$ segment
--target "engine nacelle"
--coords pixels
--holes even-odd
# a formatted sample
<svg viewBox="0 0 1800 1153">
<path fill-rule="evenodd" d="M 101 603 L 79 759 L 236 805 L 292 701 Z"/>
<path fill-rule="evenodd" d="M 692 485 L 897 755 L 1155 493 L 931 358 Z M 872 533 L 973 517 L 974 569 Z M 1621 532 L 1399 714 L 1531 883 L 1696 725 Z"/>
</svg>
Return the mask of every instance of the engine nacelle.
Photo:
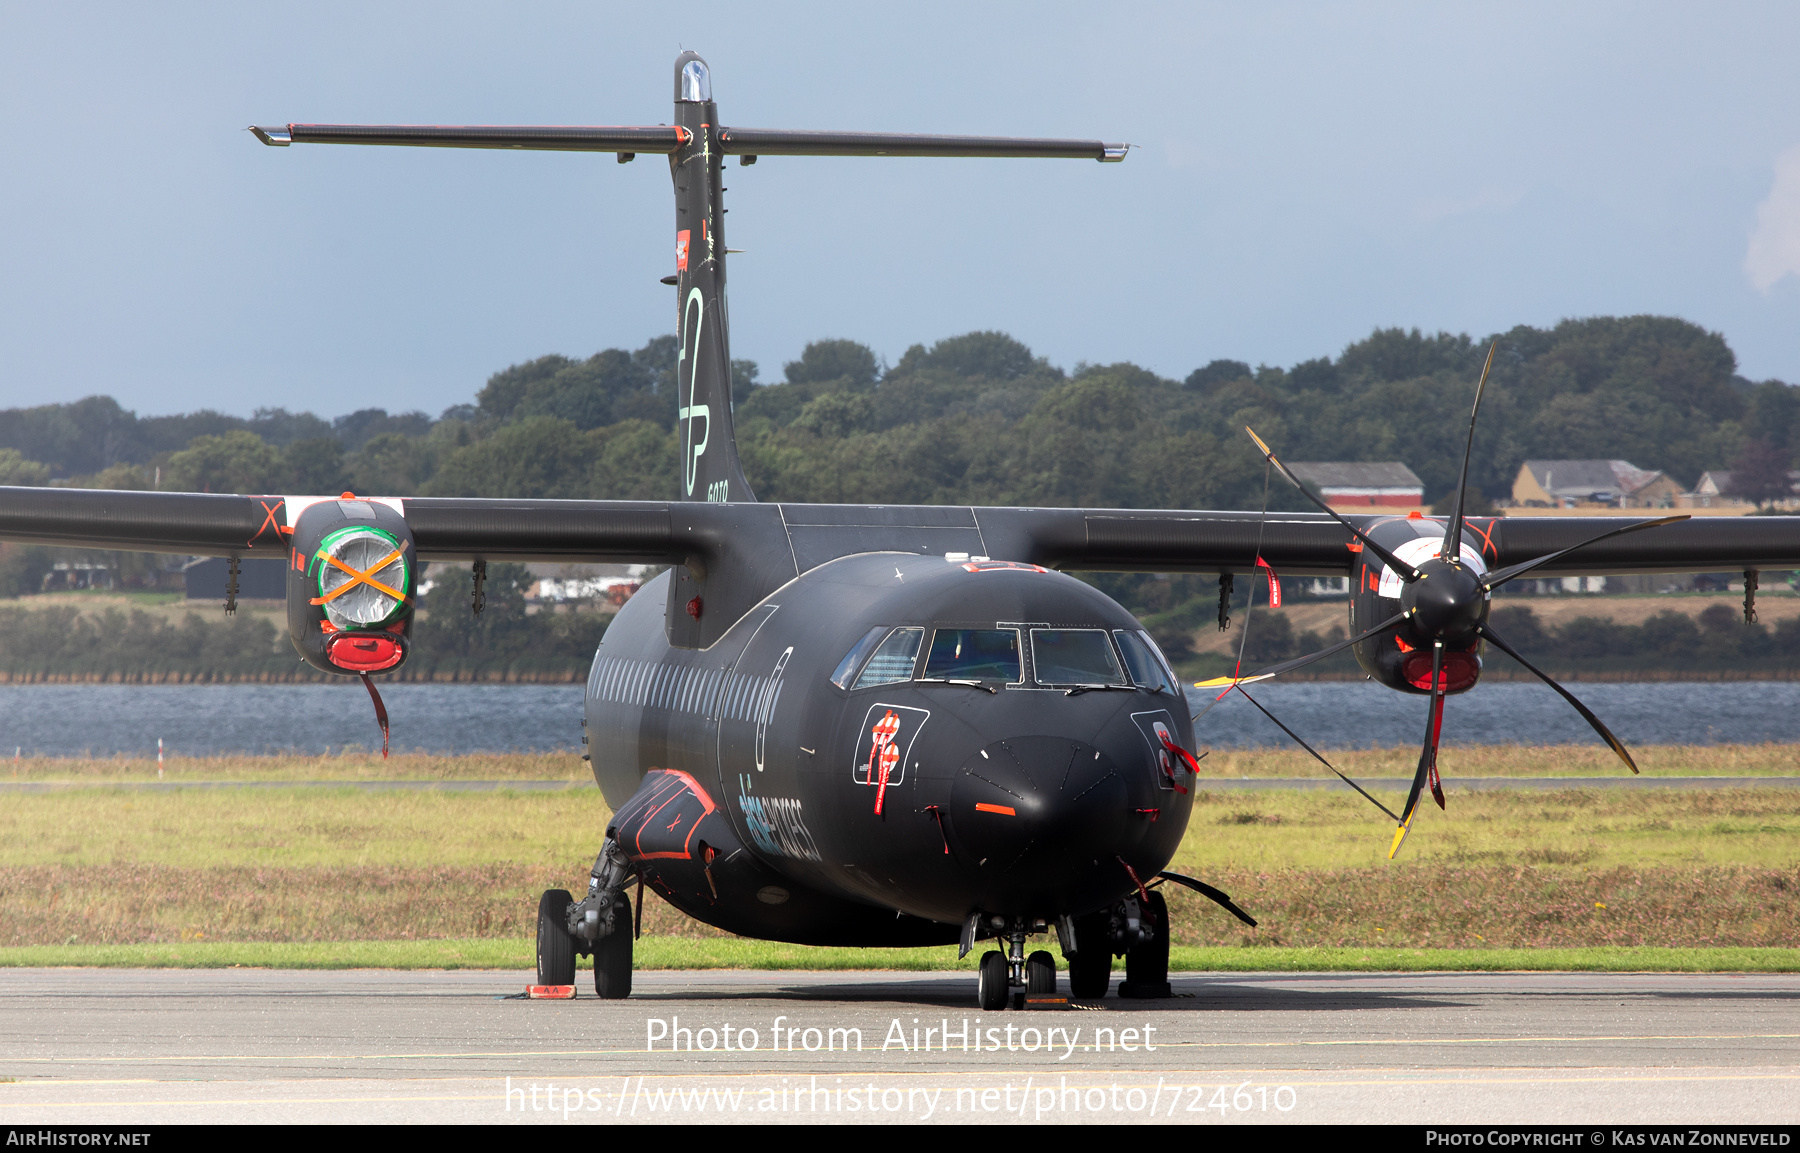
<svg viewBox="0 0 1800 1153">
<path fill-rule="evenodd" d="M 406 660 L 414 613 L 416 565 L 413 539 L 403 516 L 387 504 L 346 496 L 306 505 L 293 526 L 286 591 L 289 637 L 302 658 L 317 669 L 342 675 L 391 672 Z"/>
<path fill-rule="evenodd" d="M 1375 680 L 1398 691 L 1425 695 L 1431 691 L 1431 643 L 1413 632 L 1408 623 L 1404 622 L 1352 647 L 1361 667 Z M 1352 636 L 1400 612 L 1402 582 L 1377 556 L 1363 548 L 1352 571 L 1349 630 Z M 1439 553 L 1446 526 L 1442 520 L 1397 517 L 1364 526 L 1369 536 L 1406 563 L 1417 564 Z M 1442 663 L 1447 694 L 1465 692 L 1477 683 L 1481 670 L 1479 639 L 1462 648 L 1447 648 Z M 1481 573 L 1487 571 L 1483 531 L 1492 524 L 1490 520 L 1466 522 L 1460 559 Z"/>
</svg>

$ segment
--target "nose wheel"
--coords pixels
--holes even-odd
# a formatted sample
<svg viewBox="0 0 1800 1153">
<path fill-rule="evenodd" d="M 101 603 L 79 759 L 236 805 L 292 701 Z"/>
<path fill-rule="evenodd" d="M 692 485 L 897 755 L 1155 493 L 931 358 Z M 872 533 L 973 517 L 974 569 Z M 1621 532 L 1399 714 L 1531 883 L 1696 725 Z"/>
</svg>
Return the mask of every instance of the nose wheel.
<svg viewBox="0 0 1800 1153">
<path fill-rule="evenodd" d="M 988 950 L 981 958 L 978 975 L 978 1005 L 984 1011 L 998 1011 L 1006 1007 L 1010 990 L 1010 975 L 1006 955 L 997 950 Z"/>
</svg>

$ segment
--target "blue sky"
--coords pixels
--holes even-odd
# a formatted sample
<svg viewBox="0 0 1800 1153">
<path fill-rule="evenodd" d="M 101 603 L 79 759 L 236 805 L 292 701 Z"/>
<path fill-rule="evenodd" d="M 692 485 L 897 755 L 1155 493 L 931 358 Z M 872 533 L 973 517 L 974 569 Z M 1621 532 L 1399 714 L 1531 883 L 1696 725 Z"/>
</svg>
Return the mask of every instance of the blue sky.
<svg viewBox="0 0 1800 1153">
<path fill-rule="evenodd" d="M 726 125 L 1102 137 L 1139 146 L 1123 163 L 773 158 L 728 173 L 733 350 L 774 378 L 811 338 L 853 337 L 892 361 L 908 346 L 979 328 L 1004 329 L 1061 365 L 1129 359 L 1174 377 L 1218 356 L 1283 365 L 1336 352 L 1380 325 L 1484 333 L 1576 315 L 1677 314 L 1726 335 L 1746 375 L 1800 381 L 1800 13 L 1794 4 L 814 5 L 44 5 L 0 2 L 0 407 L 55 402 L 104 391 L 143 413 L 282 406 L 330 415 L 366 406 L 433 411 L 468 400 L 494 370 L 552 351 L 579 357 L 672 331 L 673 200 L 660 158 L 326 147 L 262 148 L 242 128 L 251 122 L 654 123 L 670 119 L 671 61 L 683 46 L 706 54 Z"/>
</svg>

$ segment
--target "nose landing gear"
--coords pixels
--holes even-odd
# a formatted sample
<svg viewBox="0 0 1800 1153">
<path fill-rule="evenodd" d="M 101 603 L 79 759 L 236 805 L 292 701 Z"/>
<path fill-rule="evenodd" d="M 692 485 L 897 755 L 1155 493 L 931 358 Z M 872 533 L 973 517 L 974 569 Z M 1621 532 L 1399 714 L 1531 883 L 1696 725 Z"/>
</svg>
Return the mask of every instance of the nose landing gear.
<svg viewBox="0 0 1800 1153">
<path fill-rule="evenodd" d="M 1056 986 L 1055 957 L 1043 949 L 1024 954 L 1027 935 L 1048 930 L 1048 923 L 1040 919 L 972 916 L 965 931 L 964 956 L 978 934 L 998 936 L 1005 934 L 1008 951 L 990 950 L 983 954 L 978 969 L 978 1004 L 985 1012 L 1005 1009 L 1013 999 L 1013 990 L 1022 990 L 1024 995 L 1054 995 Z"/>
</svg>

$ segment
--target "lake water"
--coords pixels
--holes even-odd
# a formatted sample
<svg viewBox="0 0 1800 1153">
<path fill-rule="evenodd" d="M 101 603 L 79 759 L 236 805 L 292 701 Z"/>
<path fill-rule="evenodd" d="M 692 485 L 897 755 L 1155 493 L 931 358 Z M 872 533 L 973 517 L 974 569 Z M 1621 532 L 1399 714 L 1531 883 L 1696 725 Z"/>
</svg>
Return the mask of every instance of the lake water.
<svg viewBox="0 0 1800 1153">
<path fill-rule="evenodd" d="M 173 755 L 289 751 L 318 754 L 356 745 L 378 749 L 381 739 L 367 695 L 355 681 L 340 685 L 117 686 L 111 685 L 0 685 L 0 756 L 11 745 L 30 755 L 154 756 L 159 736 Z M 395 684 L 382 689 L 392 722 L 394 749 L 442 752 L 574 750 L 580 746 L 582 685 L 461 685 Z M 1636 744 L 1800 742 L 1800 682 L 1749 681 L 1717 683 L 1576 683 L 1569 687 L 1626 742 Z M 1428 701 L 1363 681 L 1254 686 L 1250 692 L 1311 743 L 1326 748 L 1416 745 L 1423 735 Z M 1587 743 L 1598 740 L 1577 713 L 1545 686 L 1514 682 L 1485 684 L 1447 701 L 1444 744 Z M 1199 722 L 1203 747 L 1281 747 L 1288 739 L 1251 706 L 1233 693 Z M 1212 696 L 1189 690 L 1196 711 Z"/>
</svg>

